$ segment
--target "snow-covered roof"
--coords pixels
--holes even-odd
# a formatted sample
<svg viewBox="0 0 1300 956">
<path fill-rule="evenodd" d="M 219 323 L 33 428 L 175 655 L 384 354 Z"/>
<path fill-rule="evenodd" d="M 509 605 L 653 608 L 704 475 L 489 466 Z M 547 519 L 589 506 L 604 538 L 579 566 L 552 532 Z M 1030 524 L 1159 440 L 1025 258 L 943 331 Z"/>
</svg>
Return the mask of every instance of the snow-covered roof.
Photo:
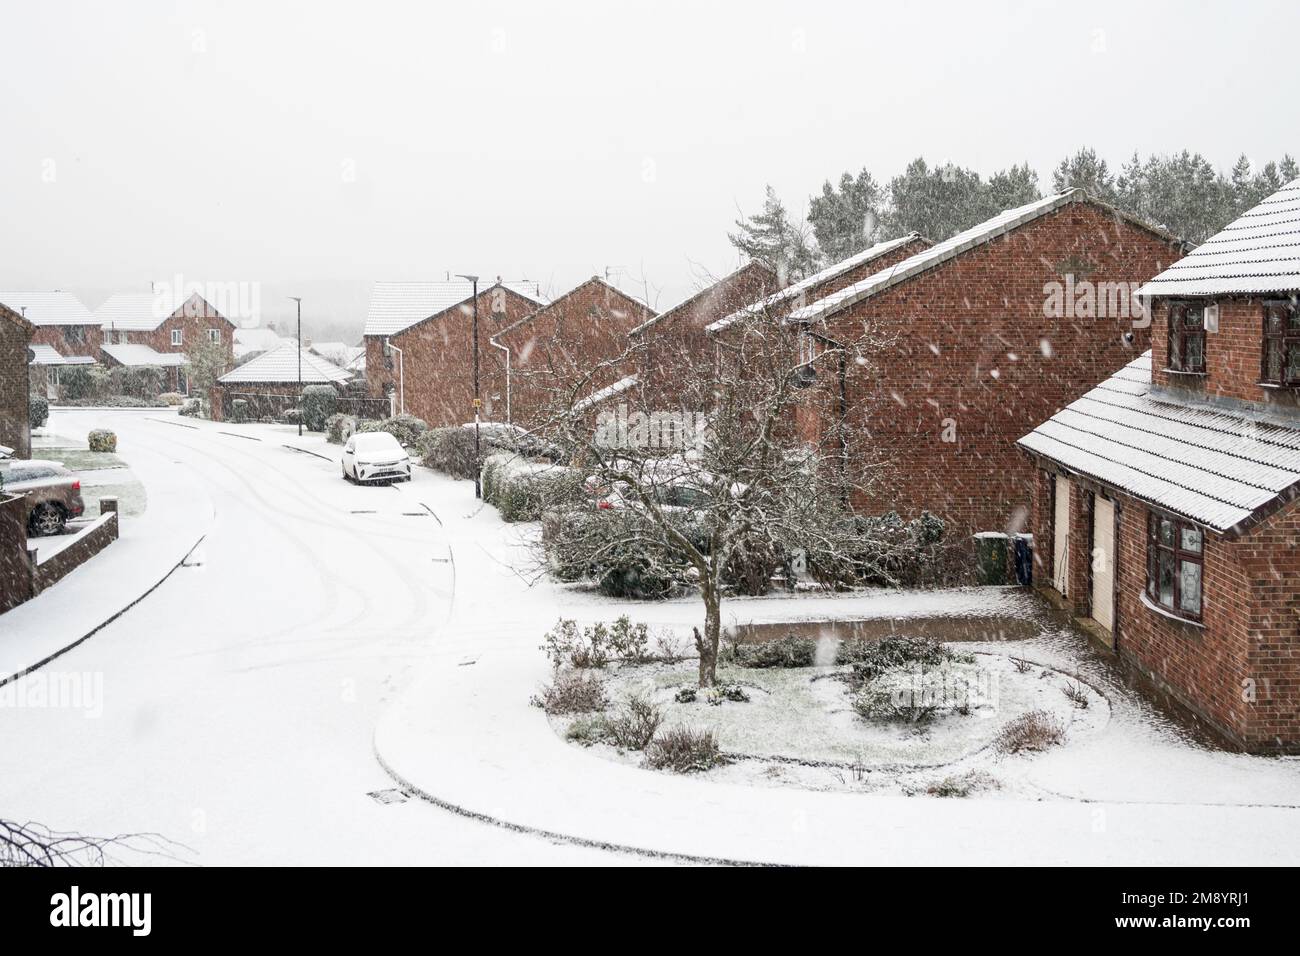
<svg viewBox="0 0 1300 956">
<path fill-rule="evenodd" d="M 364 335 L 392 335 L 470 299 L 473 294 L 472 284 L 462 278 L 442 281 L 404 282 L 379 281 L 374 284 L 369 310 L 364 330 Z M 480 293 L 499 284 L 541 306 L 549 301 L 541 294 L 537 283 L 531 281 L 488 283 L 479 282 Z"/>
<path fill-rule="evenodd" d="M 99 320 L 71 292 L 56 291 L 20 291 L 0 292 L 0 302 L 24 317 L 35 326 L 76 325 L 99 325 Z"/>
<path fill-rule="evenodd" d="M 1151 355 L 1149 351 L 1021 438 L 1017 445 L 1077 473 L 1220 532 L 1235 530 L 1300 482 L 1300 429 L 1152 392 Z"/>
<path fill-rule="evenodd" d="M 255 328 L 236 328 L 233 334 L 233 351 L 236 358 L 240 358 L 251 353 L 267 351 L 289 340 L 282 337 L 274 330 L 263 327 Z"/>
<path fill-rule="evenodd" d="M 295 383 L 299 381 L 298 355 L 301 354 L 301 381 L 305 384 L 316 384 L 344 382 L 351 378 L 351 374 L 328 361 L 303 349 L 300 354 L 294 342 L 286 341 L 278 346 L 253 358 L 220 377 L 218 381 L 222 383 Z"/>
<path fill-rule="evenodd" d="M 349 361 L 345 367 L 347 371 L 355 373 L 364 373 L 366 369 L 366 349 L 363 347 L 356 350 L 354 357 Z"/>
<path fill-rule="evenodd" d="M 690 306 L 700 299 L 710 295 L 750 270 L 760 270 L 772 276 L 772 271 L 765 265 L 755 260 L 751 260 L 724 277 L 696 292 L 669 309 L 652 317 L 629 331 L 629 335 L 637 335 Z"/>
<path fill-rule="evenodd" d="M 734 313 L 707 326 L 707 330 L 713 332 L 722 330 L 735 322 L 744 315 L 753 315 L 797 304 L 816 288 L 852 270 L 899 249 L 914 241 L 925 241 L 918 232 L 911 232 L 903 236 L 875 244 L 825 269 L 818 272 Z"/>
<path fill-rule="evenodd" d="M 1232 222 L 1193 251 L 1145 284 L 1138 292 L 1143 296 L 1199 296 L 1268 293 L 1291 293 L 1300 290 L 1300 182 L 1299 178 L 1279 190 Z"/>
<path fill-rule="evenodd" d="M 120 364 L 126 366 L 152 366 L 169 367 L 190 364 L 184 353 L 175 352 L 169 353 L 161 353 L 144 344 L 125 343 L 127 344 L 105 344 L 101 346 L 102 351 Z"/>
<path fill-rule="evenodd" d="M 90 356 L 78 356 L 66 357 L 59 353 L 54 347 L 43 344 L 32 344 L 28 347 L 32 350 L 33 357 L 29 363 L 33 365 L 54 366 L 95 364 L 95 359 Z"/>
<path fill-rule="evenodd" d="M 634 374 L 626 377 L 606 387 L 595 392 L 580 400 L 573 405 L 573 410 L 580 412 L 610 399 L 629 390 L 638 384 L 638 376 Z"/>
<path fill-rule="evenodd" d="M 971 249 L 987 243 L 1015 229 L 1072 203 L 1083 202 L 1105 205 L 1090 199 L 1083 190 L 1075 188 L 1002 212 L 988 220 L 828 296 L 791 313 L 790 320 L 801 322 L 827 317 L 879 292 L 937 266 Z M 1181 240 L 1123 211 L 1107 207 L 1108 213 L 1159 236 L 1172 243 L 1181 244 Z"/>
<path fill-rule="evenodd" d="M 103 328 L 124 331 L 150 331 L 158 327 L 175 310 L 166 308 L 167 304 L 163 298 L 153 293 L 127 293 L 113 295 L 96 310 L 95 315 Z"/>
</svg>

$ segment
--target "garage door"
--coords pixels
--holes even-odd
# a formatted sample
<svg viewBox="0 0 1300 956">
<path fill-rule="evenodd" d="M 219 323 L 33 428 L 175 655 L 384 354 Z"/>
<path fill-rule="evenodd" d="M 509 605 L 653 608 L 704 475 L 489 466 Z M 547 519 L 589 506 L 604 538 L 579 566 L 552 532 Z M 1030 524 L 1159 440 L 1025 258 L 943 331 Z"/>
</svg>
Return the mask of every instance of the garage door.
<svg viewBox="0 0 1300 956">
<path fill-rule="evenodd" d="M 1072 491 L 1072 482 L 1058 475 L 1055 480 L 1054 510 L 1053 573 L 1054 586 L 1062 596 L 1067 596 L 1067 585 L 1069 574 L 1069 553 L 1068 544 L 1070 532 L 1070 498 Z"/>
<path fill-rule="evenodd" d="M 1099 496 L 1094 500 L 1093 517 L 1092 589 L 1091 599 L 1092 618 L 1107 631 L 1112 631 L 1114 618 L 1115 542 L 1115 514 L 1113 501 Z"/>
</svg>

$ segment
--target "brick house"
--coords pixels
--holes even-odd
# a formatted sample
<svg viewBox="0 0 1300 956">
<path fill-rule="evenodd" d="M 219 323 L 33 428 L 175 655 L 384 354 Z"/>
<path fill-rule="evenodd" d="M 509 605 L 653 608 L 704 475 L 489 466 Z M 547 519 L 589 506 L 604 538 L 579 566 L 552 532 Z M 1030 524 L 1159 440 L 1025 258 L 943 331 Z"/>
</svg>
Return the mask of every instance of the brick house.
<svg viewBox="0 0 1300 956">
<path fill-rule="evenodd" d="M 503 388 L 506 401 L 501 418 L 528 427 L 537 426 L 554 400 L 567 390 L 578 389 L 583 394 L 606 387 L 624 376 L 624 365 L 615 362 L 627 352 L 629 331 L 655 317 L 654 310 L 640 300 L 620 290 L 596 275 L 538 309 L 499 330 L 491 338 L 491 344 L 505 355 Z"/>
<path fill-rule="evenodd" d="M 800 423 L 811 441 L 819 440 L 830 414 L 844 417 L 850 433 L 863 438 L 863 451 L 881 464 L 878 484 L 853 502 L 862 510 L 878 514 L 893 509 L 907 518 L 928 510 L 948 521 L 950 541 L 981 532 L 1023 532 L 1028 524 L 1034 471 L 1014 446 L 1018 438 L 1091 385 L 1131 361 L 1148 347 L 1149 325 L 1135 296 L 1138 287 L 1182 255 L 1185 247 L 1173 237 L 1073 190 L 1013 209 L 792 312 L 789 320 L 803 325 L 810 365 L 818 377 L 808 402 L 816 414 Z M 860 340 L 866 331 L 884 349 L 862 369 L 837 346 Z"/>
<path fill-rule="evenodd" d="M 1300 180 L 1274 194 L 1142 287 L 1153 313 L 1152 349 L 1035 428 L 1018 442 L 1035 472 L 1033 524 L 1037 581 L 1060 597 L 1094 634 L 1228 741 L 1247 750 L 1300 752 L 1300 493 Z"/>
<path fill-rule="evenodd" d="M 29 383 L 29 346 L 34 333 L 33 325 L 13 309 L 0 304 L 0 444 L 12 449 L 15 457 L 30 458 Z"/>
<path fill-rule="evenodd" d="M 369 397 L 390 399 L 394 413 L 409 412 L 433 426 L 460 424 L 472 419 L 473 286 L 463 279 L 427 282 L 375 282 L 364 331 L 364 367 Z M 547 303 L 535 282 L 504 282 L 498 281 L 481 287 L 478 294 L 480 383 L 484 418 L 504 420 L 504 390 L 505 374 L 503 353 L 490 344 L 491 336 Z"/>
<path fill-rule="evenodd" d="M 234 364 L 234 341 L 236 325 L 201 296 L 194 293 L 178 306 L 153 293 L 139 294 L 117 294 L 105 301 L 94 313 L 101 326 L 101 345 L 131 345 L 148 349 L 157 356 L 157 360 L 138 347 L 126 352 L 135 364 L 160 366 L 169 370 L 169 390 L 188 393 L 188 382 L 185 374 L 186 352 L 201 340 L 216 343 L 224 347 L 228 367 Z M 109 364 L 127 364 L 109 353 L 100 353 L 109 355 Z"/>
<path fill-rule="evenodd" d="M 60 370 L 68 366 L 96 364 L 99 343 L 99 321 L 72 293 L 55 290 L 0 292 L 0 302 L 21 315 L 33 326 L 31 370 L 31 391 L 53 398 L 57 398 Z"/>
<path fill-rule="evenodd" d="M 242 399 L 248 403 L 250 418 L 259 419 L 265 415 L 275 415 L 298 405 L 302 388 L 309 385 L 328 384 L 336 387 L 341 393 L 353 374 L 303 348 L 300 353 L 294 341 L 285 342 L 250 359 L 219 378 L 210 393 L 211 416 L 214 421 L 230 420 L 234 399 Z"/>
</svg>

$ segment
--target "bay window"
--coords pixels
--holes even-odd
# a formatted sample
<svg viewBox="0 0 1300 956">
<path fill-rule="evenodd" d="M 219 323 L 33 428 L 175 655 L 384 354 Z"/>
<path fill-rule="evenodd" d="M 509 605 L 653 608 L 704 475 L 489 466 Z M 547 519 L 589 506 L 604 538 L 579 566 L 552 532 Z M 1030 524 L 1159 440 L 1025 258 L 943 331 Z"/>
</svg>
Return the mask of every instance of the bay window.
<svg viewBox="0 0 1300 956">
<path fill-rule="evenodd" d="M 1266 301 L 1264 307 L 1261 382 L 1285 386 L 1300 386 L 1300 311 L 1295 300 Z"/>
<path fill-rule="evenodd" d="M 1149 510 L 1148 515 L 1147 596 L 1150 601 L 1174 615 L 1197 621 L 1201 619 L 1203 599 L 1202 593 L 1204 534 L 1200 528 L 1187 521 Z"/>
</svg>

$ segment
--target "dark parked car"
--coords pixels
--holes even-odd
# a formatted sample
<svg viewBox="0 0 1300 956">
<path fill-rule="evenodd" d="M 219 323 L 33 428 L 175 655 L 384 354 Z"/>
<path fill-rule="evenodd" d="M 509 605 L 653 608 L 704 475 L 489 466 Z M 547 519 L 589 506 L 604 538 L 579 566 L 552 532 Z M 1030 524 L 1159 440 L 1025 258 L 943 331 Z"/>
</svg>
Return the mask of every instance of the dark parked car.
<svg viewBox="0 0 1300 956">
<path fill-rule="evenodd" d="M 2 460 L 0 464 L 0 475 L 5 493 L 22 495 L 27 509 L 28 534 L 34 536 L 62 533 L 67 521 L 83 514 L 84 508 L 80 482 L 73 473 L 59 462 L 42 460 Z"/>
</svg>

